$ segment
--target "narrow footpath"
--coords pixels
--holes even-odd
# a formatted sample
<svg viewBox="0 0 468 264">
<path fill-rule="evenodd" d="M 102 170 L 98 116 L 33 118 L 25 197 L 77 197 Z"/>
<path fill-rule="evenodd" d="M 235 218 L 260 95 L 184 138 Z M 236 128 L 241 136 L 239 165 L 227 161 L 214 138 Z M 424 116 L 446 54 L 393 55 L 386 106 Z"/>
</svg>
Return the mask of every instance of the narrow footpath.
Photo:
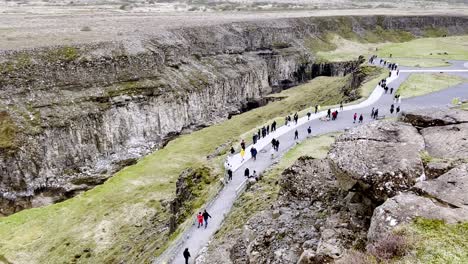
<svg viewBox="0 0 468 264">
<path fill-rule="evenodd" d="M 209 242 L 212 237 L 219 228 L 235 201 L 245 188 L 246 182 L 244 175 L 245 168 L 249 168 L 251 174 L 254 170 L 258 173 L 262 172 L 280 159 L 293 146 L 308 138 L 307 128 L 311 126 L 312 130 L 311 137 L 327 133 L 346 130 L 354 126 L 362 125 L 357 122 L 353 124 L 353 114 L 364 115 L 363 124 L 375 121 L 370 116 L 372 108 L 379 109 L 379 116 L 396 117 L 396 113 L 390 114 L 390 105 L 394 103 L 394 94 L 385 94 L 381 87 L 377 86 L 369 97 L 364 101 L 358 104 L 346 106 L 341 110 L 335 108 L 330 110 L 339 110 L 337 121 L 321 121 L 320 119 L 326 116 L 327 109 L 311 116 L 309 121 L 306 116 L 299 118 L 297 125 L 292 121 L 290 126 L 280 126 L 275 132 L 271 132 L 268 136 L 258 141 L 255 145 L 258 151 L 257 160 L 251 159 L 250 153 L 251 145 L 246 148 L 244 160 L 237 154 L 230 157 L 229 161 L 233 168 L 233 180 L 227 184 L 206 208 L 212 217 L 208 220 L 208 228 L 199 228 L 194 224 L 170 247 L 152 263 L 166 263 L 181 264 L 185 263 L 183 256 L 184 249 L 188 248 L 191 254 L 190 263 L 194 263 L 197 256 L 200 252 Z M 402 111 L 433 107 L 447 107 L 454 97 L 468 98 L 468 81 L 459 85 L 448 88 L 441 91 L 421 96 L 401 100 L 395 107 L 399 105 Z M 463 61 L 453 61 L 451 66 L 443 68 L 425 68 L 421 69 L 405 67 L 400 67 L 399 76 L 394 70 L 387 80 L 387 86 L 396 89 L 414 72 L 426 73 L 441 72 L 462 76 L 468 78 L 468 63 Z M 273 138 L 279 140 L 281 144 L 278 152 L 271 159 L 271 142 Z M 297 129 L 300 138 L 294 141 L 294 134 Z"/>
</svg>

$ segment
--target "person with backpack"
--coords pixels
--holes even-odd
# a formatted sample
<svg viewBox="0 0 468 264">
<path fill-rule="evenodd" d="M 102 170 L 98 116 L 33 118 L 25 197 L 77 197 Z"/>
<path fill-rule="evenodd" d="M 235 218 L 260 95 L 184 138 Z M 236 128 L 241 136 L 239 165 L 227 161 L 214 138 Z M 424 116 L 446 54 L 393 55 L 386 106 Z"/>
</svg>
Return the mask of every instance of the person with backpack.
<svg viewBox="0 0 468 264">
<path fill-rule="evenodd" d="M 205 229 L 207 228 L 208 222 L 208 218 L 211 218 L 211 215 L 205 210 L 207 209 L 205 209 L 202 215 L 205 223 Z"/>
<path fill-rule="evenodd" d="M 312 131 L 310 125 L 307 130 L 309 137 Z"/>
<path fill-rule="evenodd" d="M 198 225 L 198 229 L 200 226 L 203 226 L 203 216 L 201 212 L 199 212 L 197 216 Z"/>
<path fill-rule="evenodd" d="M 258 150 L 254 147 L 252 147 L 250 151 L 251 153 L 251 155 L 254 161 L 256 161 L 257 151 Z"/>
<path fill-rule="evenodd" d="M 183 251 L 183 255 L 185 260 L 185 264 L 188 264 L 189 259 L 191 256 L 189 252 L 188 248 L 185 248 L 184 253 Z"/>
</svg>

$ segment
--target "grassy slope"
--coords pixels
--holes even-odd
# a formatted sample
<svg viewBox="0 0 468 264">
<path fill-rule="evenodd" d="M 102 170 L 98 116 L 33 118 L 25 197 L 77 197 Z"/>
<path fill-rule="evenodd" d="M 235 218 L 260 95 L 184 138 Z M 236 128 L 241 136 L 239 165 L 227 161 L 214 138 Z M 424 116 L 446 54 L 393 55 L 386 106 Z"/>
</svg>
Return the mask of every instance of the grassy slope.
<svg viewBox="0 0 468 264">
<path fill-rule="evenodd" d="M 320 77 L 306 85 L 290 89 L 281 93 L 285 99 L 237 116 L 220 124 L 178 138 L 172 141 L 164 148 L 144 158 L 135 165 L 122 170 L 104 184 L 64 202 L 41 208 L 26 210 L 8 217 L 0 219 L 0 255 L 16 263 L 71 262 L 77 255 L 89 256 L 87 261 L 81 257 L 80 261 L 99 263 L 111 263 L 119 260 L 146 259 L 156 252 L 161 251 L 168 238 L 167 230 L 160 231 L 158 227 L 165 227 L 169 215 L 162 203 L 174 195 L 176 178 L 187 167 L 199 167 L 205 164 L 216 169 L 220 160 L 207 161 L 206 156 L 212 153 L 218 146 L 229 141 L 238 142 L 239 135 L 262 124 L 266 121 L 301 109 L 308 105 L 318 103 L 322 105 L 336 104 L 344 98 L 335 91 L 339 90 L 345 82 L 345 78 L 332 78 Z M 92 255 L 88 255 L 87 248 L 92 248 Z M 208 199 L 208 190 L 203 200 Z"/>
<path fill-rule="evenodd" d="M 404 98 L 418 96 L 434 92 L 468 81 L 468 80 L 461 77 L 447 74 L 442 74 L 438 73 L 434 74 L 420 73 L 410 75 L 408 79 L 402 84 L 398 90 L 398 93 Z"/>
<path fill-rule="evenodd" d="M 415 220 L 409 227 L 412 232 L 415 236 L 415 254 L 411 254 L 404 258 L 401 262 L 406 263 L 424 263 L 428 264 L 449 263 L 468 263 L 468 222 L 457 224 L 446 224 L 440 220 L 420 219 Z"/>
<path fill-rule="evenodd" d="M 334 141 L 337 133 L 332 133 L 311 138 L 294 147 L 283 156 L 280 162 L 264 173 L 262 180 L 257 183 L 254 188 L 246 191 L 235 203 L 232 209 L 226 218 L 221 228 L 216 234 L 216 238 L 221 241 L 228 237 L 234 229 L 241 228 L 251 216 L 269 207 L 275 201 L 279 191 L 279 187 L 277 182 L 283 170 L 290 166 L 300 157 L 305 155 L 320 159 L 325 157 L 328 152 L 330 146 Z"/>
</svg>

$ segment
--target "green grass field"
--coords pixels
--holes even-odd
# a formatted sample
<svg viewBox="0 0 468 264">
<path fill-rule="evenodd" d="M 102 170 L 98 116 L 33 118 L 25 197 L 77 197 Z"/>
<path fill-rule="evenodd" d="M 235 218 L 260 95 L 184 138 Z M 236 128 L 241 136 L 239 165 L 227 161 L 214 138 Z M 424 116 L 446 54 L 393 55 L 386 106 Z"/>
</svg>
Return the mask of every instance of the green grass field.
<svg viewBox="0 0 468 264">
<path fill-rule="evenodd" d="M 275 118 L 281 118 L 288 114 L 316 104 L 325 105 L 335 105 L 345 98 L 339 91 L 349 77 L 319 77 L 307 84 L 286 90 L 279 94 L 284 99 L 234 117 L 222 123 L 173 139 L 166 147 L 143 158 L 136 164 L 120 171 L 102 185 L 63 202 L 45 207 L 25 210 L 13 215 L 0 219 L 0 257 L 15 263 L 69 263 L 79 259 L 85 263 L 113 263 L 123 261 L 147 260 L 159 252 L 163 251 L 170 238 L 166 226 L 169 215 L 166 204 L 174 195 L 176 181 L 181 172 L 187 168 L 210 167 L 215 176 L 221 172 L 222 156 L 208 161 L 206 157 L 222 144 L 233 142 L 237 146 L 241 135 Z M 205 187 L 194 206 L 200 206 L 214 194 L 218 187 L 216 182 Z M 226 144 L 225 152 L 231 145 Z"/>
<path fill-rule="evenodd" d="M 448 66 L 447 60 L 468 60 L 468 35 L 433 38 L 420 38 L 398 43 L 386 42 L 370 42 L 363 39 L 346 39 L 337 35 L 327 37 L 324 41 L 330 43 L 329 49 L 322 49 L 314 50 L 319 58 L 326 61 L 342 61 L 356 58 L 361 55 L 368 57 L 376 53 L 379 57 L 386 58 L 391 61 L 403 66 L 426 67 L 433 67 Z M 389 58 L 391 54 L 392 58 Z"/>
<path fill-rule="evenodd" d="M 397 93 L 401 95 L 403 99 L 404 98 L 418 96 L 442 90 L 452 86 L 457 85 L 464 82 L 468 82 L 468 80 L 461 77 L 447 74 L 439 73 L 434 74 L 426 73 L 416 73 L 410 75 L 406 81 L 400 86 Z"/>
</svg>

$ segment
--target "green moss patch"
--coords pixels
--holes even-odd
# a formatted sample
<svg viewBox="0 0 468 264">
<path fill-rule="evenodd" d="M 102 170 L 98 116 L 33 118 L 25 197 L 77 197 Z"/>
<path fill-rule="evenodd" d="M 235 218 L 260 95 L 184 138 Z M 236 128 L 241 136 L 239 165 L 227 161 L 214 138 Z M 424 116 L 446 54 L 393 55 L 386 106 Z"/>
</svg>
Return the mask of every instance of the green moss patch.
<svg viewBox="0 0 468 264">
<path fill-rule="evenodd" d="M 457 224 L 447 224 L 440 220 L 434 220 L 430 219 L 418 218 L 410 225 L 410 229 L 414 232 L 417 238 L 415 241 L 416 253 L 415 259 L 420 263 L 436 264 L 437 263 L 468 263 L 468 222 Z M 408 262 L 409 262 L 415 257 L 410 257 Z"/>
<path fill-rule="evenodd" d="M 18 127 L 17 126 L 8 113 L 8 112 L 4 111 L 0 111 L 0 149 L 11 149 L 16 148 L 18 143 L 17 140 Z"/>
</svg>

